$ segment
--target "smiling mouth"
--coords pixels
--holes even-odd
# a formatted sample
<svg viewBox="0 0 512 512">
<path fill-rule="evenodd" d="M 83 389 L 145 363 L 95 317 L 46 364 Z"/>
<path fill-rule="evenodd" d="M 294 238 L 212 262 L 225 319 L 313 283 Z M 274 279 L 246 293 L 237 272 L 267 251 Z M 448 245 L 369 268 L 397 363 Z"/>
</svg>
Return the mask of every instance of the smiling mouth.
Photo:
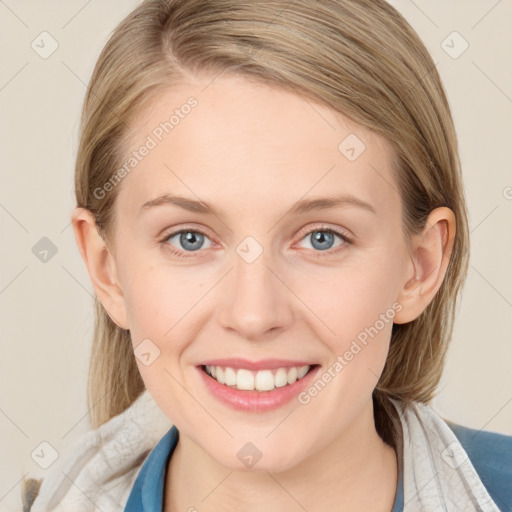
<svg viewBox="0 0 512 512">
<path fill-rule="evenodd" d="M 224 366 L 218 366 L 202 365 L 201 368 L 204 372 L 219 383 L 231 388 L 243 391 L 271 391 L 275 389 L 288 386 L 303 378 L 314 368 L 319 365 L 311 365 L 292 367 L 283 367 L 256 371 L 240 368 L 235 368 Z"/>
</svg>

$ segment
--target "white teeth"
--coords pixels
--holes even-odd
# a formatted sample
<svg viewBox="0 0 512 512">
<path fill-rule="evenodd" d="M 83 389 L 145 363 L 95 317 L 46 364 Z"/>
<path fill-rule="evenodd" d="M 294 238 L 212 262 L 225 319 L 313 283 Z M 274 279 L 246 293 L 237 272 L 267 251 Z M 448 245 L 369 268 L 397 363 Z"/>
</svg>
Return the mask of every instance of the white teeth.
<svg viewBox="0 0 512 512">
<path fill-rule="evenodd" d="M 282 367 L 275 370 L 262 370 L 254 372 L 246 369 L 236 369 L 229 367 L 212 366 L 206 365 L 206 372 L 220 383 L 241 390 L 247 390 L 268 391 L 291 384 L 304 377 L 312 366 L 293 367 L 287 368 Z"/>
<path fill-rule="evenodd" d="M 279 368 L 276 372 L 274 379 L 275 379 L 275 387 L 282 387 L 286 385 L 287 385 L 287 371 L 283 368 Z"/>
<path fill-rule="evenodd" d="M 225 375 L 223 369 L 220 367 L 216 367 L 216 379 L 219 383 L 224 384 L 225 382 Z"/>
<path fill-rule="evenodd" d="M 303 378 L 306 374 L 309 368 L 310 367 L 305 366 L 298 368 L 298 373 L 297 378 L 299 379 Z"/>
<path fill-rule="evenodd" d="M 236 387 L 241 390 L 254 390 L 254 380 L 255 382 L 254 375 L 248 370 L 244 369 L 240 369 L 237 373 Z"/>
<path fill-rule="evenodd" d="M 274 376 L 270 370 L 264 370 L 262 371 L 258 371 L 256 375 L 255 384 L 255 389 L 262 391 L 274 390 L 275 385 L 274 380 Z"/>
<path fill-rule="evenodd" d="M 233 386 L 237 384 L 237 375 L 233 368 L 227 367 L 226 366 L 225 373 L 225 384 L 229 386 Z M 216 370 L 216 367 L 212 367 L 212 368 Z"/>
<path fill-rule="evenodd" d="M 297 376 L 298 372 L 297 373 L 297 368 L 293 367 L 288 371 L 288 375 L 287 378 L 288 384 L 292 384 L 297 380 Z"/>
</svg>

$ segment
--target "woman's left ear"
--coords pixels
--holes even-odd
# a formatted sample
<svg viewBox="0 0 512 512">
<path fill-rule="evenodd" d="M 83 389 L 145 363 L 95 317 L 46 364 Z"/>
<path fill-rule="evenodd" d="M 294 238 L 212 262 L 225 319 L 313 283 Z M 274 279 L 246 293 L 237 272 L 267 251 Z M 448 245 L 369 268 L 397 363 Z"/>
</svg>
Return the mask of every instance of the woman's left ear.
<svg viewBox="0 0 512 512">
<path fill-rule="evenodd" d="M 397 300 L 403 307 L 394 317 L 394 323 L 401 324 L 409 322 L 417 318 L 428 306 L 441 286 L 445 276 L 454 245 L 456 226 L 455 216 L 452 210 L 446 207 L 438 207 L 429 214 L 423 232 L 413 237 L 413 247 L 411 255 L 411 265 Z"/>
</svg>

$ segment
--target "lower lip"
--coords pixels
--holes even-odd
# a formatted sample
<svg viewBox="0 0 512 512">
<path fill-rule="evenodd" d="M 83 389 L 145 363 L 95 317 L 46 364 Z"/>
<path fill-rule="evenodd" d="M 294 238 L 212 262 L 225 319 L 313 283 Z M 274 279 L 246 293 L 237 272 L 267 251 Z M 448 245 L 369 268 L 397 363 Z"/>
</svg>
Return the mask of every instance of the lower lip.
<svg viewBox="0 0 512 512">
<path fill-rule="evenodd" d="M 317 366 L 312 369 L 301 379 L 290 385 L 283 386 L 270 391 L 244 391 L 229 387 L 220 383 L 208 375 L 201 367 L 197 367 L 203 381 L 210 392 L 219 400 L 235 409 L 250 412 L 262 412 L 276 409 L 290 401 L 308 386 L 321 366 Z"/>
</svg>

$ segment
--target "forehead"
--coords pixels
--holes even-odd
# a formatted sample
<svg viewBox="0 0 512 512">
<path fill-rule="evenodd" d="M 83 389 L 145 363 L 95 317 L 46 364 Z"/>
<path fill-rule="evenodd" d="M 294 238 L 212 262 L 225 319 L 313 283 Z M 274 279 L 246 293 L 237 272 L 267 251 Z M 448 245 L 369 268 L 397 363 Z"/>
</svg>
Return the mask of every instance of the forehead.
<svg viewBox="0 0 512 512">
<path fill-rule="evenodd" d="M 253 82 L 237 76 L 221 76 L 176 85 L 159 95 L 132 125 L 131 137 L 125 148 L 125 164 L 134 152 L 138 154 L 133 166 L 122 183 L 120 197 L 127 214 L 137 215 L 141 204 L 160 195 L 174 193 L 217 205 L 253 211 L 263 205 L 284 207 L 304 198 L 325 196 L 335 193 L 349 193 L 373 205 L 377 211 L 389 210 L 400 201 L 392 170 L 392 150 L 383 138 L 325 106 L 283 89 Z"/>
</svg>

